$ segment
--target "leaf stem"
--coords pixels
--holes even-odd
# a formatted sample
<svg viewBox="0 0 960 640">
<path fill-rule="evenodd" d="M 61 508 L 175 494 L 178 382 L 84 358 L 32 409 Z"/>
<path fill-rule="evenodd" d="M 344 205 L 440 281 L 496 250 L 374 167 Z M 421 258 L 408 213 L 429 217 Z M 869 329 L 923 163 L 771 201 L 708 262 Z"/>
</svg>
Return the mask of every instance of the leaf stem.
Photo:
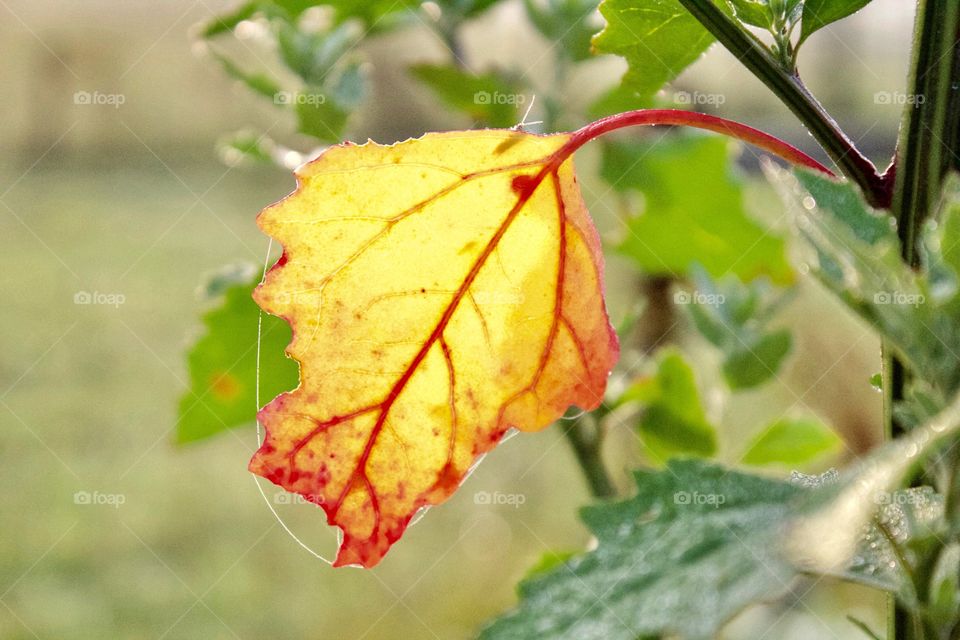
<svg viewBox="0 0 960 640">
<path fill-rule="evenodd" d="M 794 165 L 801 165 L 834 176 L 833 172 L 817 161 L 787 142 L 754 128 L 732 120 L 697 112 L 671 109 L 642 109 L 612 115 L 593 122 L 572 133 L 569 141 L 556 151 L 541 171 L 541 179 L 554 170 L 579 148 L 588 142 L 602 135 L 620 129 L 633 126 L 680 125 L 711 131 L 732 137 L 767 151 Z"/>
<path fill-rule="evenodd" d="M 858 184 L 870 204 L 878 208 L 887 208 L 890 204 L 891 188 L 889 176 L 879 174 L 872 162 L 863 155 L 801 81 L 797 73 L 784 67 L 757 38 L 743 28 L 710 0 L 679 0 L 680 4 L 750 71 L 770 89 L 794 114 L 802 122 L 847 178 Z"/>
</svg>

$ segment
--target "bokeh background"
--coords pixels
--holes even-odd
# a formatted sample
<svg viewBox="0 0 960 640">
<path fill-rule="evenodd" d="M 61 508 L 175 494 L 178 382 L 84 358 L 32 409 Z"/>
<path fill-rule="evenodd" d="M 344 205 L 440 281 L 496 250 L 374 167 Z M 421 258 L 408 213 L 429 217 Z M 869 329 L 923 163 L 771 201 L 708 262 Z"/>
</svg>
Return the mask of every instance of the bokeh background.
<svg viewBox="0 0 960 640">
<path fill-rule="evenodd" d="M 452 501 L 427 513 L 376 570 L 332 569 L 294 542 L 270 513 L 245 466 L 258 441 L 251 425 L 187 447 L 173 445 L 177 400 L 186 387 L 184 351 L 200 330 L 198 317 L 205 303 L 195 294 L 205 274 L 238 259 L 263 264 L 268 244 L 252 222 L 258 210 L 293 189 L 290 172 L 267 166 L 227 167 L 214 149 L 221 135 L 246 125 L 284 135 L 293 123 L 226 77 L 194 41 L 191 27 L 232 6 L 218 0 L 169 0 L 162 2 L 0 0 L 0 218 L 3 330 L 0 334 L 0 638 L 301 638 L 358 640 L 471 637 L 481 623 L 515 603 L 514 584 L 543 552 L 582 549 L 589 539 L 575 512 L 590 498 L 569 448 L 556 429 L 511 439 L 489 456 Z M 797 343 L 782 379 L 761 391 L 738 395 L 723 415 L 770 415 L 794 403 L 808 407 L 837 427 L 854 455 L 879 438 L 879 399 L 864 382 L 878 369 L 878 340 L 811 285 L 802 285 L 803 301 L 786 309 L 780 321 L 794 329 Z M 859 14 L 812 37 L 801 68 L 808 83 L 857 142 L 880 164 L 890 157 L 901 106 L 877 95 L 903 90 L 912 20 L 910 2 L 876 0 Z M 353 138 L 391 142 L 427 131 L 470 125 L 447 111 L 404 71 L 412 62 L 444 60 L 446 48 L 430 31 L 415 23 L 363 45 L 374 88 L 350 126 Z M 800 583 L 791 597 L 775 605 L 752 607 L 725 631 L 728 638 L 857 638 L 859 633 L 843 616 L 849 613 L 882 629 L 883 600 L 851 586 Z M 675 87 L 726 96 L 720 112 L 782 136 L 822 158 L 795 119 L 719 47 L 678 79 Z M 548 79 L 550 46 L 526 23 L 520 2 L 507 2 L 476 20 L 464 31 L 464 57 L 479 68 L 500 63 Z M 280 509 L 290 528 L 316 552 L 331 558 L 337 540 L 318 510 L 306 504 Z M 596 159 L 588 148 L 579 158 L 588 202 L 606 238 L 619 233 L 615 209 L 592 174 Z M 569 100 L 586 100 L 592 85 L 621 75 L 624 63 L 609 56 L 592 63 Z M 625 312 L 634 293 L 627 269 L 612 257 L 608 277 L 614 317 Z M 607 441 L 609 459 L 625 489 L 635 441 L 627 428 Z M 757 179 L 749 189 L 753 207 L 779 216 L 777 201 Z M 722 458 L 735 459 L 744 427 L 725 423 Z M 476 505 L 478 493 L 496 491 L 522 497 L 521 505 Z M 75 104 L 77 90 L 122 96 L 120 104 Z M 696 362 L 706 378 L 715 363 L 706 348 Z M 74 304 L 82 292 L 98 295 L 103 304 Z M 756 171 L 756 160 L 747 152 L 743 170 Z"/>
</svg>

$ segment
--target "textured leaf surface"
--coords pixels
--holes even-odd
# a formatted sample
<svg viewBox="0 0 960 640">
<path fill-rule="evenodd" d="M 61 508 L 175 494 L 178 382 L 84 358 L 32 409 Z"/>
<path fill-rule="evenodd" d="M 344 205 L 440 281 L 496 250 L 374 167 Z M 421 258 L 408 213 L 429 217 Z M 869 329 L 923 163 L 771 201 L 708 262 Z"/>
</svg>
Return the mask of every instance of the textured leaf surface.
<svg viewBox="0 0 960 640">
<path fill-rule="evenodd" d="M 218 304 L 203 316 L 206 333 L 190 348 L 187 358 L 190 386 L 180 400 L 176 436 L 178 442 L 189 442 L 207 438 L 234 426 L 253 425 L 256 413 L 257 340 L 260 311 L 251 298 L 251 292 L 262 277 L 252 266 L 224 270 L 207 284 L 207 296 L 220 299 Z M 291 339 L 290 329 L 282 320 L 263 314 L 261 330 L 260 392 L 264 401 L 296 387 L 298 377 L 296 363 L 285 357 L 282 351 Z"/>
<path fill-rule="evenodd" d="M 266 311 L 287 318 L 295 334 L 287 352 L 301 364 L 301 384 L 294 392 L 282 395 L 260 412 L 268 437 L 251 462 L 250 470 L 321 505 L 344 538 L 335 564 L 376 565 L 419 508 L 441 502 L 453 493 L 476 458 L 493 447 L 509 427 L 537 431 L 561 416 L 571 404 L 590 410 L 598 406 L 618 351 L 602 298 L 602 257 L 599 240 L 583 204 L 569 159 L 554 169 L 545 162 L 569 137 L 490 130 L 428 135 L 391 146 L 348 144 L 334 147 L 298 171 L 299 190 L 259 215 L 260 228 L 283 244 L 284 254 L 254 296 Z"/>
<path fill-rule="evenodd" d="M 662 473 L 636 473 L 637 495 L 630 500 L 584 509 L 583 518 L 599 541 L 596 550 L 567 562 L 563 567 L 521 583 L 522 605 L 484 630 L 482 640 L 515 640 L 522 637 L 546 640 L 635 640 L 640 637 L 672 633 L 687 639 L 713 637 L 723 623 L 743 608 L 756 600 L 773 598 L 786 591 L 795 572 L 778 549 L 777 539 L 790 512 L 789 501 L 803 489 L 787 483 L 751 476 L 695 461 L 672 461 Z"/>
<path fill-rule="evenodd" d="M 676 0 L 605 0 L 598 6 L 607 25 L 592 41 L 597 52 L 617 54 L 625 58 L 629 66 L 622 83 L 644 100 L 650 98 L 666 83 L 674 79 L 688 66 L 698 59 L 714 41 L 713 36 Z"/>
</svg>

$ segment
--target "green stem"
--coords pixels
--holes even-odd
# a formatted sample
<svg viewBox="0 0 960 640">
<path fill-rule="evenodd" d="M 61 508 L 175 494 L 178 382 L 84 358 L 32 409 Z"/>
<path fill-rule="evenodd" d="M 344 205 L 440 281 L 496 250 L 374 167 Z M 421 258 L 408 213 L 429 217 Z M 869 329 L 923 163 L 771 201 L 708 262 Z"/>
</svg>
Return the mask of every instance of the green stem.
<svg viewBox="0 0 960 640">
<path fill-rule="evenodd" d="M 919 267 L 919 236 L 921 228 L 939 200 L 944 178 L 948 170 L 960 168 L 960 142 L 957 138 L 957 119 L 960 97 L 954 85 L 960 82 L 957 37 L 960 32 L 960 4 L 955 0 L 919 0 L 916 21 L 915 43 L 906 105 L 903 117 L 896 161 L 896 175 L 892 211 L 897 219 L 904 260 L 913 267 Z"/>
<path fill-rule="evenodd" d="M 817 100 L 810 93 L 797 75 L 789 71 L 770 52 L 764 44 L 743 28 L 710 0 L 678 0 L 726 49 L 760 80 L 797 116 L 840 169 L 842 173 L 860 187 L 868 201 L 875 207 L 886 208 L 890 202 L 890 181 L 878 173 L 874 165 L 861 153 Z"/>
<path fill-rule="evenodd" d="M 907 98 L 900 131 L 895 162 L 895 178 L 891 210 L 897 222 L 903 260 L 912 267 L 919 268 L 921 231 L 926 220 L 933 215 L 939 199 L 944 179 L 949 170 L 960 168 L 960 127 L 957 122 L 960 111 L 960 50 L 956 42 L 960 31 L 960 4 L 955 0 L 918 0 L 914 41 Z M 909 379 L 907 369 L 885 349 L 885 365 L 889 370 L 890 392 L 885 394 L 885 426 L 888 437 L 896 436 L 905 430 L 890 416 L 890 406 L 904 398 Z M 889 637 L 898 640 L 916 640 L 936 636 L 917 628 L 916 617 L 899 606 L 895 611 Z M 915 567 L 917 585 L 928 585 L 931 566 Z M 947 519 L 955 519 L 956 497 L 947 494 Z M 954 457 L 951 461 L 955 466 L 958 462 Z"/>
<path fill-rule="evenodd" d="M 608 473 L 602 459 L 602 448 L 603 432 L 601 427 L 591 414 L 585 414 L 575 420 L 571 426 L 563 431 L 570 443 L 578 463 L 584 474 L 592 494 L 598 498 L 609 498 L 617 495 L 617 490 Z"/>
</svg>

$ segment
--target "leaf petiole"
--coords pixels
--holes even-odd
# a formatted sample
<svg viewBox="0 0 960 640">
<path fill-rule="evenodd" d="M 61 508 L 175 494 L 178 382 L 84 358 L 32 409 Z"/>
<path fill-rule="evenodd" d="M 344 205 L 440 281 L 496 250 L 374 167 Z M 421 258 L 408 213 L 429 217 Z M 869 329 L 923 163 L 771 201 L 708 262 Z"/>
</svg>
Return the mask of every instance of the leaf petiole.
<svg viewBox="0 0 960 640">
<path fill-rule="evenodd" d="M 836 175 L 822 164 L 790 144 L 776 137 L 744 124 L 716 116 L 691 111 L 671 109 L 640 109 L 612 115 L 593 122 L 572 133 L 569 141 L 553 154 L 535 180 L 538 184 L 549 172 L 556 169 L 577 150 L 585 144 L 607 133 L 627 127 L 667 125 L 674 126 L 686 126 L 720 133 L 767 151 L 793 165 L 804 166 L 832 176 Z"/>
</svg>

